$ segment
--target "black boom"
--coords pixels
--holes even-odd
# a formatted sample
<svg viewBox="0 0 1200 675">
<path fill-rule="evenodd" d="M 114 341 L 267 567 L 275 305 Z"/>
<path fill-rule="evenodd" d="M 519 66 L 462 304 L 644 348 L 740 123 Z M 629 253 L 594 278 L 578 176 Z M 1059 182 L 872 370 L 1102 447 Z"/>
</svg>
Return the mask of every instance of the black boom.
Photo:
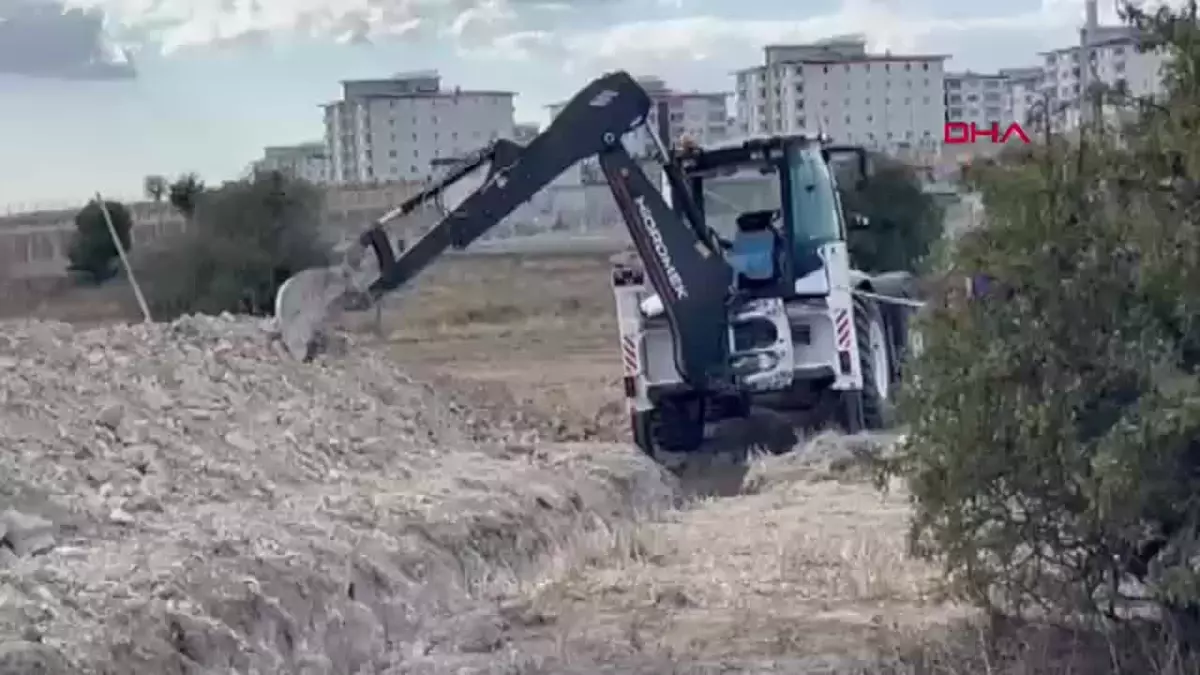
<svg viewBox="0 0 1200 675">
<path fill-rule="evenodd" d="M 734 273 L 721 255 L 666 204 L 665 200 L 625 148 L 621 139 L 629 132 L 644 126 L 651 104 L 648 94 L 628 73 L 621 71 L 600 77 L 575 95 L 545 130 L 524 147 L 502 139 L 462 162 L 438 181 L 379 220 L 378 224 L 363 234 L 360 242 L 373 248 L 380 266 L 380 277 L 369 289 L 376 298 L 406 283 L 450 248 L 462 249 L 480 237 L 576 163 L 597 156 L 654 288 L 661 298 L 674 337 L 676 365 L 685 382 L 695 389 L 708 390 L 725 386 L 728 355 L 726 302 Z M 389 242 L 381 223 L 412 212 L 488 162 L 490 166 L 486 182 L 408 249 L 398 255 Z M 664 166 L 671 176 L 677 173 L 674 166 Z M 681 190 L 674 198 L 687 198 Z M 666 165 L 672 160 L 659 158 Z"/>
</svg>

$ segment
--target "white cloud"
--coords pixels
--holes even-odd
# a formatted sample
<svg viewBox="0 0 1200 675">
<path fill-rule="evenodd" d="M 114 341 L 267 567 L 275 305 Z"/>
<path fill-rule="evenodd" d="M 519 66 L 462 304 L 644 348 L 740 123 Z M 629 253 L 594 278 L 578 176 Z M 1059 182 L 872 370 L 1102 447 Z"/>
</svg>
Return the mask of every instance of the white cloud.
<svg viewBox="0 0 1200 675">
<path fill-rule="evenodd" d="M 900 0 L 843 0 L 837 11 L 798 20 L 738 19 L 725 16 L 684 16 L 668 19 L 629 22 L 601 28 L 555 30 L 552 43 L 543 42 L 540 47 L 562 58 L 566 71 L 594 72 L 615 68 L 665 75 L 704 67 L 715 75 L 758 62 L 764 44 L 811 40 L 853 33 L 865 35 L 872 50 L 881 51 L 939 53 L 952 55 L 952 68 L 1014 66 L 1032 62 L 1036 51 L 1074 42 L 1084 15 L 1083 0 L 1043 0 L 1036 9 L 1019 13 L 1009 11 L 1003 3 L 996 3 L 992 15 L 950 19 L 916 15 Z M 491 59 L 505 57 L 504 37 L 498 37 L 484 49 L 477 47 L 471 52 Z M 1101 23 L 1117 21 L 1114 4 L 1101 2 Z M 531 57 L 527 44 L 512 53 L 512 58 L 526 60 Z"/>
<path fill-rule="evenodd" d="M 651 0 L 659 6 L 673 9 L 678 18 L 610 24 L 606 27 L 573 25 L 573 13 L 598 3 L 585 0 L 74 0 L 75 4 L 103 8 L 128 38 L 155 41 L 165 50 L 291 35 L 354 41 L 385 39 L 420 32 L 454 41 L 466 56 L 520 60 L 554 58 L 571 72 L 619 67 L 656 72 L 698 62 L 728 69 L 758 60 L 758 50 L 764 43 L 810 39 L 850 32 L 865 33 L 873 48 L 902 51 L 995 50 L 1028 50 L 1031 44 L 1071 39 L 1083 15 L 1083 0 L 1043 0 L 1037 9 L 1020 14 L 1010 13 L 1004 3 L 996 2 L 992 17 L 949 20 L 916 15 L 900 0 L 844 0 L 836 11 L 801 20 L 753 20 L 719 16 L 687 15 L 695 3 L 688 0 Z M 644 7 L 647 0 L 615 0 L 631 7 Z M 1101 12 L 1111 19 L 1113 6 L 1106 2 Z"/>
<path fill-rule="evenodd" d="M 763 20 L 741 20 L 715 16 L 696 16 L 654 21 L 631 22 L 602 29 L 558 33 L 561 49 L 572 56 L 575 66 L 593 69 L 622 67 L 633 70 L 660 70 L 682 61 L 701 61 L 731 64 L 746 64 L 746 55 L 757 61 L 761 46 L 770 43 L 813 40 L 834 35 L 853 33 L 864 34 L 873 50 L 942 52 L 966 35 L 1016 36 L 1034 31 L 1049 38 L 1071 39 L 1082 12 L 1079 4 L 1049 0 L 1037 11 L 1021 14 L 970 19 L 949 20 L 911 16 L 897 3 L 866 0 L 846 0 L 836 12 L 795 21 Z"/>
</svg>

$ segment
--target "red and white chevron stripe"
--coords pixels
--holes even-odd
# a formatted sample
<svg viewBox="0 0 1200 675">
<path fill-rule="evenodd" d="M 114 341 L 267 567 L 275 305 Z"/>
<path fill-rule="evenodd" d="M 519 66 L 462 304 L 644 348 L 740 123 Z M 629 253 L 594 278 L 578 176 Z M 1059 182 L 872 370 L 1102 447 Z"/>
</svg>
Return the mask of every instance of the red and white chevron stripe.
<svg viewBox="0 0 1200 675">
<path fill-rule="evenodd" d="M 625 374 L 629 376 L 634 376 L 638 374 L 639 368 L 639 361 L 636 340 L 632 337 L 626 336 L 622 338 L 622 348 Z"/>
<path fill-rule="evenodd" d="M 844 309 L 840 309 L 836 311 L 834 323 L 837 343 L 837 349 L 840 351 L 847 351 L 851 348 L 852 332 L 852 322 L 850 312 Z"/>
</svg>

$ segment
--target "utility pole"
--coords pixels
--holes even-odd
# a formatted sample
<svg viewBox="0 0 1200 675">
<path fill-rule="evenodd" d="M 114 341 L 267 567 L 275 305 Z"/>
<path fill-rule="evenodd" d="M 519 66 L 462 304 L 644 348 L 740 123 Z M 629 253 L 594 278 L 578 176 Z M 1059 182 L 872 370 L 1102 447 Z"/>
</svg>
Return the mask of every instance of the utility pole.
<svg viewBox="0 0 1200 675">
<path fill-rule="evenodd" d="M 1080 32 L 1080 73 L 1079 77 L 1080 93 L 1078 100 L 1081 127 L 1089 126 L 1097 117 L 1097 106 L 1092 96 L 1093 80 L 1093 51 L 1092 46 L 1098 31 L 1098 13 L 1097 0 L 1085 0 L 1085 23 Z"/>
</svg>

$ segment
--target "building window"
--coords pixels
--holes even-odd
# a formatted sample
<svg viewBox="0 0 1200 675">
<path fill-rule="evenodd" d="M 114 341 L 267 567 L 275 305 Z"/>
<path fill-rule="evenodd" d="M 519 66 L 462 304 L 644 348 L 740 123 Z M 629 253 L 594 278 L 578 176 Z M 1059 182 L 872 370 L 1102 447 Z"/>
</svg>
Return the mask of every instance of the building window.
<svg viewBox="0 0 1200 675">
<path fill-rule="evenodd" d="M 925 71 L 929 71 L 929 65 L 926 61 L 926 63 L 923 63 L 923 70 Z"/>
</svg>

